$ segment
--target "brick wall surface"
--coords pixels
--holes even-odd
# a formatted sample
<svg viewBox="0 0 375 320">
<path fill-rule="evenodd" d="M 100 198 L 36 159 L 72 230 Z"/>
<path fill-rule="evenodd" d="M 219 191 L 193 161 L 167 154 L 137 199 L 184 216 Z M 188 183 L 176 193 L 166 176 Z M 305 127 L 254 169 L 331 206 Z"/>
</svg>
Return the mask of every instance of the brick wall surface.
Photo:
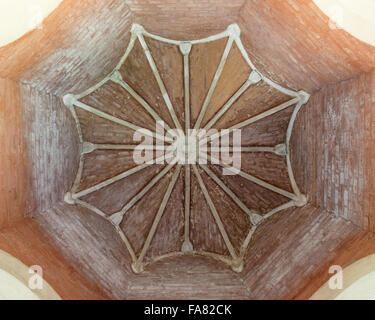
<svg viewBox="0 0 375 320">
<path fill-rule="evenodd" d="M 375 49 L 357 40 L 342 30 L 329 30 L 328 20 L 310 0 L 194 1 L 173 1 L 67 0 L 44 21 L 43 28 L 32 31 L 17 41 L 0 49 L 0 77 L 15 80 L 0 80 L 0 141 L 4 151 L 0 156 L 0 229 L 15 223 L 28 213 L 48 211 L 35 217 L 49 237 L 45 239 L 28 223 L 1 234 L 0 246 L 27 263 L 32 263 L 31 255 L 41 255 L 53 272 L 62 276 L 60 280 L 48 272 L 48 279 L 57 283 L 57 291 L 64 297 L 77 297 L 72 282 L 62 283 L 74 272 L 72 279 L 82 283 L 86 281 L 73 271 L 73 266 L 83 274 L 90 284 L 96 280 L 109 296 L 116 298 L 168 297 L 306 298 L 327 279 L 326 269 L 333 261 L 345 265 L 372 251 L 373 236 L 365 231 L 374 231 L 373 204 L 374 147 L 375 132 L 372 122 L 372 108 L 375 102 L 375 74 L 368 72 L 375 67 Z M 308 196 L 311 206 L 282 212 L 260 227 L 250 247 L 244 273 L 237 276 L 220 264 L 189 258 L 156 265 L 143 275 L 135 276 L 129 268 L 129 255 L 109 225 L 86 210 L 57 203 L 73 179 L 78 147 L 70 116 L 58 97 L 70 91 L 77 93 L 93 85 L 114 67 L 126 48 L 131 22 L 141 23 L 152 33 L 175 39 L 203 38 L 223 30 L 231 23 L 238 22 L 243 32 L 242 39 L 250 57 L 258 68 L 273 79 L 293 89 L 305 89 L 314 95 L 298 116 L 292 142 L 293 165 L 297 182 Z M 93 285 L 85 283 L 83 297 L 103 297 Z M 191 274 L 183 272 L 181 265 L 192 264 Z M 60 265 L 61 253 L 65 256 L 66 264 Z"/>
<path fill-rule="evenodd" d="M 330 29 L 329 24 L 329 18 L 310 0 L 289 0 L 285 1 L 273 0 L 247 0 L 241 10 L 239 24 L 243 31 L 242 38 L 246 49 L 255 65 L 276 81 L 298 90 L 303 89 L 313 92 L 330 83 L 335 83 L 369 71 L 375 67 L 375 47 L 368 45 L 353 37 L 342 29 Z"/>
<path fill-rule="evenodd" d="M 313 95 L 308 104 L 302 108 L 297 118 L 292 139 L 292 156 L 296 179 L 303 191 L 307 193 L 311 203 L 366 229 L 373 231 L 374 218 L 372 202 L 373 170 L 373 147 L 374 135 L 372 127 L 372 118 L 374 103 L 373 97 L 375 90 L 373 82 L 375 72 L 371 72 L 350 80 L 328 86 Z"/>
<path fill-rule="evenodd" d="M 63 104 L 62 99 L 51 94 L 44 94 L 28 86 L 21 86 L 21 98 L 23 117 L 27 147 L 24 150 L 28 158 L 29 181 L 31 192 L 28 203 L 27 214 L 29 215 L 46 211 L 64 198 L 64 194 L 70 189 L 74 181 L 79 161 L 80 146 L 76 126 L 74 120 L 70 112 Z"/>
<path fill-rule="evenodd" d="M 311 279 L 320 275 L 318 283 L 322 284 L 328 273 L 329 262 L 335 261 L 337 255 L 344 250 L 354 252 L 359 247 L 350 248 L 351 243 L 361 230 L 351 223 L 340 218 L 336 218 L 324 211 L 310 205 L 303 208 L 290 209 L 279 213 L 259 227 L 250 245 L 244 271 L 242 275 L 245 283 L 249 290 L 251 299 L 282 299 L 295 297 Z M 346 260 L 342 259 L 339 264 L 346 264 Z"/>
</svg>

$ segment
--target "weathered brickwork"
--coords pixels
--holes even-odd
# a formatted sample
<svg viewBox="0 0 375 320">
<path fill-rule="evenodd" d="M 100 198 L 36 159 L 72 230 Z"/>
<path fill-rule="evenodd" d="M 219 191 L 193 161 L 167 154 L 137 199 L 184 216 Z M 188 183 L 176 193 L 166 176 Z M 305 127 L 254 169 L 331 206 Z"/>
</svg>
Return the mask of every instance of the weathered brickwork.
<svg viewBox="0 0 375 320">
<path fill-rule="evenodd" d="M 361 227 L 373 231 L 374 217 L 372 202 L 373 170 L 373 142 L 374 138 L 372 120 L 374 102 L 373 98 L 375 90 L 373 86 L 374 71 L 356 78 L 333 85 L 329 85 L 313 95 L 310 101 L 300 112 L 297 119 L 292 139 L 292 156 L 296 179 L 313 204 L 329 212 L 348 220 Z"/>
<path fill-rule="evenodd" d="M 334 217 L 323 210 L 309 205 L 303 208 L 290 209 L 280 213 L 260 227 L 250 245 L 243 275 L 244 281 L 249 290 L 252 299 L 277 299 L 290 298 L 297 294 L 316 274 L 328 273 L 327 262 L 333 260 L 340 250 L 351 250 L 346 248 L 360 231 L 358 227 L 343 219 Z"/>
<path fill-rule="evenodd" d="M 25 136 L 27 144 L 24 150 L 28 159 L 28 173 L 31 196 L 29 198 L 26 214 L 29 215 L 46 211 L 63 199 L 64 195 L 71 187 L 74 181 L 76 172 L 78 168 L 80 148 L 76 126 L 70 112 L 63 104 L 62 99 L 51 94 L 44 94 L 28 86 L 22 85 L 20 90 L 23 119 L 23 125 L 26 131 Z"/>
<path fill-rule="evenodd" d="M 329 18 L 310 0 L 253 0 L 245 2 L 240 14 L 240 26 L 243 31 L 243 38 L 244 44 L 254 64 L 273 79 L 297 90 L 304 89 L 312 93 L 330 83 L 334 83 L 351 78 L 364 72 L 368 72 L 375 67 L 375 48 L 360 41 L 341 29 L 330 29 L 329 24 Z"/>
<path fill-rule="evenodd" d="M 20 39 L 0 49 L 0 77 L 8 78 L 37 86 L 42 92 L 50 92 L 61 96 L 71 91 L 78 92 L 86 89 L 102 79 L 105 75 L 111 71 L 124 53 L 129 39 L 129 31 L 132 21 L 131 14 L 124 0 L 66 0 L 43 21 L 42 28 L 38 28 L 28 33 Z"/>
<path fill-rule="evenodd" d="M 133 19 L 155 33 L 171 39 L 187 40 L 203 38 L 222 31 L 231 23 L 236 22 L 244 0 L 202 0 L 198 1 L 190 0 L 184 0 L 183 2 L 176 0 L 131 0 L 126 2 L 133 15 Z"/>
<path fill-rule="evenodd" d="M 297 299 L 308 299 L 328 278 L 328 267 L 333 264 L 345 266 L 374 251 L 375 161 L 373 109 L 375 105 L 375 72 L 370 72 L 375 66 L 375 48 L 361 42 L 340 29 L 330 30 L 327 17 L 309 0 L 204 0 L 200 1 L 154 0 L 65 0 L 43 23 L 43 27 L 0 49 L 0 90 L 0 248 L 14 255 L 28 265 L 39 264 L 46 270 L 46 279 L 64 299 L 141 299 Z M 198 39 L 223 31 L 230 23 L 238 23 L 242 31 L 242 39 L 250 57 L 258 69 L 280 84 L 296 90 L 304 89 L 312 94 L 311 101 L 299 112 L 291 142 L 292 164 L 297 182 L 309 199 L 309 206 L 282 211 L 260 226 L 250 244 L 243 273 L 237 274 L 215 260 L 196 256 L 176 257 L 156 262 L 142 274 L 136 276 L 130 268 L 131 258 L 112 225 L 88 210 L 59 202 L 72 183 L 77 169 L 79 152 L 78 138 L 71 115 L 60 100 L 68 92 L 78 93 L 94 85 L 112 70 L 127 48 L 132 22 L 141 24 L 152 33 L 173 39 Z M 213 44 L 193 47 L 191 54 L 191 96 L 192 120 L 196 120 L 225 45 L 223 41 Z M 150 256 L 180 249 L 183 236 L 183 180 L 182 175 L 150 248 Z M 192 241 L 196 247 L 220 253 L 228 253 L 203 196 L 193 176 Z M 112 213 L 118 210 L 159 171 L 150 169 L 83 198 Z M 182 62 L 176 49 L 147 40 L 173 101 L 181 114 L 183 110 Z M 148 64 L 136 45 L 134 53 L 121 73 L 150 104 L 158 106 L 168 124 L 172 123 L 150 70 L 137 69 L 137 65 Z M 132 131 L 78 110 L 85 139 L 98 143 L 132 143 Z M 289 109 L 244 130 L 246 146 L 283 144 L 290 113 Z M 238 177 L 228 176 L 226 180 L 244 203 L 263 214 L 288 200 Z M 250 223 L 234 209 L 234 204 L 201 172 L 218 207 L 219 214 L 231 230 L 231 239 L 237 250 Z M 134 207 L 128 222 L 128 233 L 138 252 L 146 233 L 141 224 L 150 224 L 161 198 L 151 194 L 150 198 Z M 216 124 L 220 128 L 238 120 L 247 112 L 248 100 L 258 101 L 252 112 L 263 110 L 263 101 L 276 105 L 285 99 L 260 84 Z M 121 99 L 132 100 L 119 86 L 111 84 L 98 96 L 93 94 L 85 101 L 111 113 L 125 119 L 121 104 L 112 103 L 111 95 Z M 244 62 L 238 59 L 232 82 L 223 81 L 209 109 L 210 116 L 246 78 Z M 108 174 L 101 153 L 92 153 L 91 165 L 87 166 L 82 187 L 101 181 Z M 288 188 L 284 162 L 275 167 L 283 168 L 284 176 L 268 170 L 267 181 Z M 263 170 L 264 158 L 245 161 L 245 169 Z M 150 129 L 153 121 L 134 111 L 134 120 Z M 111 170 L 118 173 L 128 165 L 119 161 Z M 132 101 L 127 105 L 131 111 L 139 106 Z M 202 61 L 211 66 L 202 72 Z M 158 192 L 163 193 L 166 187 L 162 182 Z M 30 221 L 26 215 L 32 215 L 37 222 Z"/>
<path fill-rule="evenodd" d="M 135 275 L 130 269 L 129 265 L 130 258 L 118 235 L 114 233 L 110 224 L 86 209 L 60 204 L 53 209 L 36 217 L 37 222 L 45 229 L 51 242 L 63 251 L 64 256 L 71 261 L 76 268 L 92 281 L 100 285 L 111 298 L 124 299 L 218 299 L 230 298 L 237 299 L 248 299 L 248 292 L 240 277 L 220 262 L 205 257 L 177 257 L 161 261 L 150 266 L 143 274 Z"/>
</svg>

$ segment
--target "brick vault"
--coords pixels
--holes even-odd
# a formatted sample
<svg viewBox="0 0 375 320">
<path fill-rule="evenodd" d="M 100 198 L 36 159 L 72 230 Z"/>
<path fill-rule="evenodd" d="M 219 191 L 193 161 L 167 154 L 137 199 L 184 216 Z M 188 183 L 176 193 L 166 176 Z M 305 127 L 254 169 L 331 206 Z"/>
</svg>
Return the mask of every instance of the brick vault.
<svg viewBox="0 0 375 320">
<path fill-rule="evenodd" d="M 373 115 L 375 96 L 375 49 L 339 28 L 333 28 L 328 17 L 310 0 L 211 0 L 194 1 L 138 0 L 65 0 L 35 29 L 0 50 L 0 248 L 28 265 L 40 265 L 49 283 L 63 299 L 276 299 L 309 298 L 328 278 L 330 265 L 346 266 L 374 251 L 374 144 Z M 229 143 L 226 147 L 229 163 L 216 151 L 219 131 Z M 146 162 L 136 164 L 134 156 L 137 151 Z M 241 143 L 235 142 L 237 129 L 241 129 Z M 240 166 L 234 166 L 234 159 L 240 154 Z M 164 130 L 159 132 L 156 123 L 163 123 Z M 203 153 L 207 162 L 198 161 Z"/>
</svg>

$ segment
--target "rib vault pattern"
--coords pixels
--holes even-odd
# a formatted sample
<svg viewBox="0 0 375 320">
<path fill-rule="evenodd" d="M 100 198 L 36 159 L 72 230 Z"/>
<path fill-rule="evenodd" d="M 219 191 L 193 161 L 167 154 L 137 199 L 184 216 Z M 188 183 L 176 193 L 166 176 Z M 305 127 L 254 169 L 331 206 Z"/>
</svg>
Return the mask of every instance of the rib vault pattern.
<svg viewBox="0 0 375 320">
<path fill-rule="evenodd" d="M 133 260 L 132 266 L 134 273 L 141 273 L 148 264 L 170 256 L 190 254 L 210 256 L 227 264 L 236 272 L 242 272 L 244 257 L 255 230 L 262 222 L 281 211 L 294 206 L 304 206 L 307 200 L 296 184 L 291 165 L 289 143 L 297 113 L 310 97 L 305 91 L 296 92 L 283 88 L 264 76 L 251 62 L 240 40 L 240 28 L 234 23 L 223 32 L 201 40 L 185 41 L 170 40 L 149 33 L 140 25 L 134 24 L 131 30 L 131 38 L 126 52 L 113 71 L 100 82 L 82 93 L 65 95 L 64 102 L 74 116 L 81 145 L 81 158 L 76 178 L 71 190 L 64 198 L 67 203 L 85 207 L 111 222 L 127 248 Z M 185 132 L 184 150 L 190 150 L 189 131 L 193 129 L 226 129 L 229 134 L 237 129 L 241 129 L 241 170 L 236 171 L 224 162 L 209 155 L 207 164 L 189 162 L 190 152 L 185 152 L 186 161 L 182 164 L 178 160 L 178 150 L 167 154 L 169 163 L 147 162 L 136 166 L 132 155 L 137 147 L 133 139 L 135 131 L 145 128 L 153 141 L 168 140 L 155 130 L 158 121 L 164 121 L 166 129 L 178 129 Z M 164 148 L 154 143 L 144 147 L 153 152 L 153 159 L 159 160 L 157 152 Z M 223 175 L 223 169 L 232 170 L 233 175 Z M 229 151 L 237 152 L 232 144 Z M 203 138 L 196 143 L 202 144 Z"/>
</svg>

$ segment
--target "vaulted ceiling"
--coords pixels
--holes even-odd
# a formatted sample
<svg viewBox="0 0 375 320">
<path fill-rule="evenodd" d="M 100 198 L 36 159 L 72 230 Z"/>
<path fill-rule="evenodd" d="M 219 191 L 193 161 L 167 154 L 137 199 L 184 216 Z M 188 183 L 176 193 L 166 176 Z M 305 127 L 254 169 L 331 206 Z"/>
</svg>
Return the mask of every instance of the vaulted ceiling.
<svg viewBox="0 0 375 320">
<path fill-rule="evenodd" d="M 258 72 L 249 59 L 241 41 L 239 25 L 232 24 L 224 31 L 205 39 L 179 41 L 161 38 L 148 32 L 140 25 L 133 24 L 130 44 L 115 69 L 101 81 L 81 94 L 64 96 L 64 101 L 75 119 L 82 146 L 82 154 L 75 183 L 64 199 L 70 204 L 76 204 L 88 208 L 113 224 L 133 259 L 132 269 L 137 273 L 142 272 L 146 264 L 168 257 L 185 254 L 205 255 L 224 262 L 240 273 L 243 268 L 243 259 L 256 228 L 262 221 L 287 208 L 306 205 L 307 200 L 296 184 L 291 166 L 289 144 L 295 118 L 299 110 L 310 98 L 304 91 L 296 92 L 282 88 Z M 213 130 L 226 130 L 232 135 L 240 133 L 240 142 L 232 141 L 232 153 L 239 155 L 240 163 L 226 162 L 220 153 L 211 151 L 204 160 L 200 159 L 203 138 L 215 141 Z M 144 163 L 135 163 L 135 153 L 138 147 L 134 137 L 135 131 L 148 129 L 150 140 L 147 150 L 151 151 Z M 182 160 L 176 154 L 167 162 L 146 163 L 160 157 L 154 138 L 161 141 L 166 153 L 173 148 L 179 153 L 177 144 L 182 138 Z M 163 145 L 169 133 L 158 133 L 157 125 L 161 120 L 167 128 L 181 129 L 182 137 L 176 132 L 177 142 L 170 147 Z M 193 133 L 193 129 L 207 131 L 202 137 Z M 198 146 L 200 153 L 190 159 Z M 225 147 L 221 136 L 221 148 Z M 233 152 L 236 146 L 240 152 Z"/>
<path fill-rule="evenodd" d="M 1 177 L 11 196 L 2 200 L 7 211 L 0 226 L 10 226 L 26 217 L 33 217 L 46 244 L 59 252 L 88 283 L 96 283 L 106 296 L 113 298 L 276 298 L 308 297 L 326 278 L 326 266 L 334 262 L 346 264 L 352 259 L 368 252 L 374 224 L 370 199 L 372 163 L 367 153 L 373 138 L 368 115 L 372 115 L 374 74 L 369 72 L 375 67 L 375 48 L 361 42 L 340 29 L 330 29 L 327 17 L 310 1 L 187 1 L 182 3 L 174 1 L 66 0 L 43 22 L 43 27 L 0 49 L 1 97 L 13 102 L 3 108 L 12 120 L 3 124 L 13 130 L 12 121 L 18 123 L 13 140 L 1 135 L 3 143 L 20 146 L 7 158 L 16 158 L 18 177 Z M 151 132 L 152 157 L 157 158 L 155 126 L 157 120 L 164 120 L 167 127 L 188 132 L 188 128 L 242 129 L 241 171 L 234 175 L 222 174 L 226 164 L 135 164 L 133 157 L 136 145 L 133 136 L 136 129 L 145 128 Z M 21 254 L 6 242 L 0 245 Z M 17 202 L 17 210 L 11 210 L 14 198 Z M 52 258 L 45 261 L 53 271 Z"/>
</svg>

